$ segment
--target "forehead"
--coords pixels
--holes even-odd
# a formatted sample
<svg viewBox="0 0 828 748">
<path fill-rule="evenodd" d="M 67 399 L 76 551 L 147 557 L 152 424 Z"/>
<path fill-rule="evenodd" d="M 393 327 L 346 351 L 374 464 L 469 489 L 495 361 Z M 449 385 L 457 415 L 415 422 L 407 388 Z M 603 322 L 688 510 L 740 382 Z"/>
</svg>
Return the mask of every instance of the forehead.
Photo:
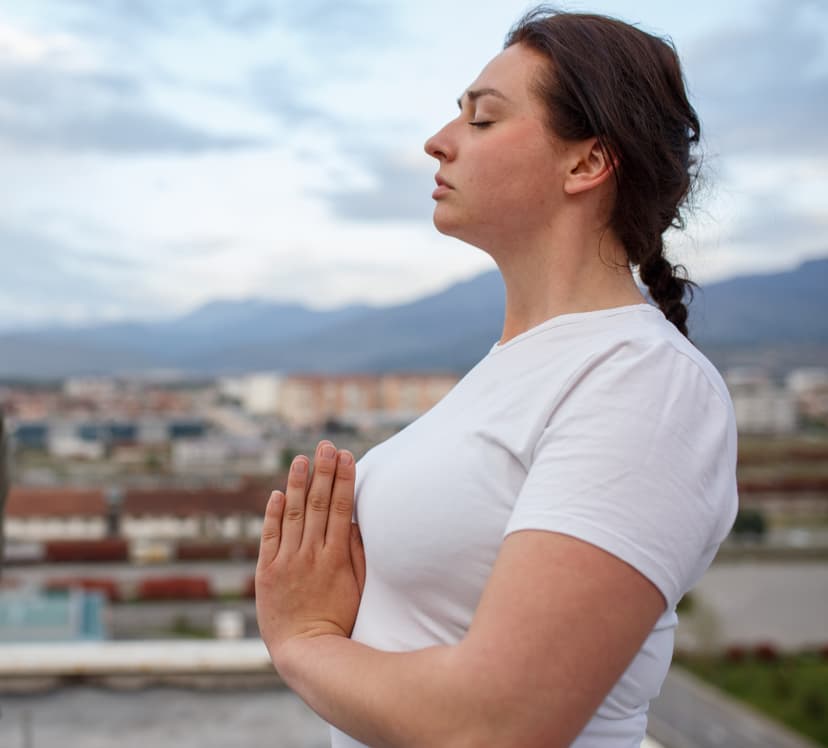
<svg viewBox="0 0 828 748">
<path fill-rule="evenodd" d="M 507 48 L 493 58 L 482 70 L 473 83 L 469 86 L 470 90 L 493 88 L 501 92 L 513 103 L 525 105 L 532 104 L 531 93 L 531 86 L 537 74 L 546 60 L 538 53 L 517 43 Z"/>
</svg>

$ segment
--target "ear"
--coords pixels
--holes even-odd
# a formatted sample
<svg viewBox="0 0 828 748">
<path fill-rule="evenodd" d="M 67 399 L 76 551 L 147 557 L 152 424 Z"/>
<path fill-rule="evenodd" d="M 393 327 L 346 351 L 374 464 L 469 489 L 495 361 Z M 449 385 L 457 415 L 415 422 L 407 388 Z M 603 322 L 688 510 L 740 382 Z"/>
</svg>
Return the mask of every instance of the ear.
<svg viewBox="0 0 828 748">
<path fill-rule="evenodd" d="M 571 167 L 567 173 L 564 184 L 564 190 L 567 194 L 574 195 L 596 188 L 607 181 L 614 173 L 618 161 L 600 145 L 597 138 L 593 137 L 580 142 L 573 147 Z"/>
</svg>

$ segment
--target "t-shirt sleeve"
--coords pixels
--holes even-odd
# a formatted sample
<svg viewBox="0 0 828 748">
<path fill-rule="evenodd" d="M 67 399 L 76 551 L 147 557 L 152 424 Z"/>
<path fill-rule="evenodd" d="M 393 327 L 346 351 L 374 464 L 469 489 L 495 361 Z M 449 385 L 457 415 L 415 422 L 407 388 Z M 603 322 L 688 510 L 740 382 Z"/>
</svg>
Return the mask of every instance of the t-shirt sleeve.
<svg viewBox="0 0 828 748">
<path fill-rule="evenodd" d="M 504 534 L 530 529 L 553 531 L 576 537 L 603 549 L 633 566 L 657 586 L 671 609 L 704 572 L 733 523 L 737 501 L 735 479 L 736 439 L 732 407 L 723 386 L 716 388 L 698 363 L 670 347 L 657 347 L 648 351 L 624 351 L 581 373 L 554 410 L 535 447 L 530 467 Z"/>
</svg>

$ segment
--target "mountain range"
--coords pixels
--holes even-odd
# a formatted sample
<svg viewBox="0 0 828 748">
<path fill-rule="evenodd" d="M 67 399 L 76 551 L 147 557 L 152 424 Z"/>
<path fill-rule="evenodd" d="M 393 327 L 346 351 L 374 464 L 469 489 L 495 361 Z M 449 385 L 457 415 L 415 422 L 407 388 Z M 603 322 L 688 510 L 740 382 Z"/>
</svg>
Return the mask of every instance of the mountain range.
<svg viewBox="0 0 828 748">
<path fill-rule="evenodd" d="M 0 334 L 0 377 L 51 379 L 78 374 L 113 374 L 171 370 L 196 377 L 264 370 L 346 372 L 417 370 L 464 372 L 483 356 L 500 334 L 505 293 L 499 273 L 491 271 L 410 303 L 385 307 L 349 306 L 327 311 L 257 300 L 211 302 L 183 316 L 160 322 L 123 322 L 72 328 L 51 327 L 33 331 Z M 794 270 L 764 275 L 741 276 L 705 285 L 697 291 L 690 307 L 690 332 L 693 340 L 715 360 L 725 352 L 788 348 L 828 351 L 828 262 L 828 258 L 805 262 Z"/>
</svg>

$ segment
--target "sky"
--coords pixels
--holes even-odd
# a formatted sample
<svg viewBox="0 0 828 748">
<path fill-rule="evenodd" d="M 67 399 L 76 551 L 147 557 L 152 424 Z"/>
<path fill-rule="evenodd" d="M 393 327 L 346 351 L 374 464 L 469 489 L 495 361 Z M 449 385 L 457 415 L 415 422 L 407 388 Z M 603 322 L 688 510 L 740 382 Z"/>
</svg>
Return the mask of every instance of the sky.
<svg viewBox="0 0 828 748">
<path fill-rule="evenodd" d="M 353 303 L 400 304 L 495 267 L 485 253 L 437 233 L 430 220 L 436 162 L 422 151 L 425 139 L 456 115 L 456 99 L 500 49 L 508 28 L 532 3 L 507 0 L 32 0 L 0 2 L 0 330 L 123 319 L 158 319 L 182 314 L 212 300 L 257 298 L 327 308 Z M 702 283 L 741 274 L 776 271 L 828 253 L 828 8 L 824 0 L 695 0 L 692 4 L 648 0 L 597 0 L 561 3 L 556 7 L 610 14 L 672 38 L 682 59 L 692 102 L 701 116 L 704 135 L 703 182 L 686 233 L 668 237 L 669 254 Z"/>
</svg>

